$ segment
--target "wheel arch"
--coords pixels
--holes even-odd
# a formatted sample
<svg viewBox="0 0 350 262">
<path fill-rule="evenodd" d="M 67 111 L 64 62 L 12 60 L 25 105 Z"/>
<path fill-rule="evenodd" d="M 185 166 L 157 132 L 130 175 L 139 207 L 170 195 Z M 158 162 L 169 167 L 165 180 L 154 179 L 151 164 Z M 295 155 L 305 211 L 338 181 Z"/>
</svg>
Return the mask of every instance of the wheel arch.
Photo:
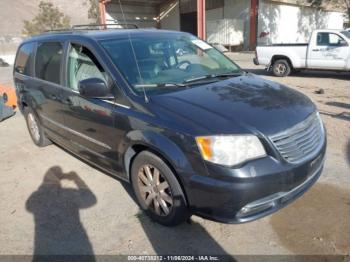
<svg viewBox="0 0 350 262">
<path fill-rule="evenodd" d="M 37 105 L 34 98 L 27 93 L 24 93 L 20 100 L 19 101 L 19 107 L 21 112 L 24 113 L 25 113 L 26 108 L 30 108 L 34 113 L 38 119 L 41 125 L 42 123 L 43 125 L 42 119 L 40 116 L 40 114 L 38 114 Z"/>
<path fill-rule="evenodd" d="M 33 108 L 34 106 L 32 100 L 33 100 L 28 93 L 29 92 L 24 92 L 19 94 L 18 103 L 19 108 L 21 112 L 25 112 L 24 111 L 26 107 L 30 107 Z"/>
<path fill-rule="evenodd" d="M 20 110 L 23 112 L 26 107 L 28 107 L 28 104 L 24 101 L 20 101 L 19 106 Z"/>
<path fill-rule="evenodd" d="M 288 56 L 284 55 L 274 55 L 271 59 L 270 66 L 271 64 L 271 68 L 272 67 L 274 63 L 278 60 L 286 60 L 290 66 L 292 70 L 293 68 L 294 70 L 294 66 L 292 61 Z"/>
<path fill-rule="evenodd" d="M 163 160 L 169 167 L 173 172 L 179 183 L 185 195 L 186 201 L 188 204 L 188 200 L 184 185 L 185 181 L 181 175 L 182 172 L 194 173 L 193 172 L 192 168 L 186 157 L 179 147 L 175 143 L 165 136 L 159 133 L 147 131 L 133 131 L 128 134 L 128 139 L 132 138 L 124 155 L 124 169 L 127 175 L 127 180 L 131 183 L 131 170 L 132 164 L 136 156 L 140 153 L 144 151 L 149 151 L 153 153 Z"/>
</svg>

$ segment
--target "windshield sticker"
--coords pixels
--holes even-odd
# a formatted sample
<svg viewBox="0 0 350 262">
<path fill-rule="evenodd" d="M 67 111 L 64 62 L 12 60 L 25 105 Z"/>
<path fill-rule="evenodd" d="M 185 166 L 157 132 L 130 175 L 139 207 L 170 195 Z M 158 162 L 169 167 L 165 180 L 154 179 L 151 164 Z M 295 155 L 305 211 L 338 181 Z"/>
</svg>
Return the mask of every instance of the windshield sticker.
<svg viewBox="0 0 350 262">
<path fill-rule="evenodd" d="M 192 43 L 196 45 L 198 47 L 203 50 L 207 50 L 213 48 L 210 45 L 203 41 L 198 39 L 199 40 L 192 40 Z"/>
</svg>

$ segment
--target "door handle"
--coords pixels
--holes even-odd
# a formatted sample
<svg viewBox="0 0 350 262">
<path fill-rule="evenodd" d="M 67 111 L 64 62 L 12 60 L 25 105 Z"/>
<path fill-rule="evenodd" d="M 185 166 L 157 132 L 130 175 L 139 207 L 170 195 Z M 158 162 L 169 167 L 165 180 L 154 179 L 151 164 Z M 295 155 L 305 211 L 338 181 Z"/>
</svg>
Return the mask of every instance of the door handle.
<svg viewBox="0 0 350 262">
<path fill-rule="evenodd" d="M 72 106 L 73 104 L 73 103 L 72 101 L 69 97 L 65 99 L 65 104 L 68 104 L 66 105 Z"/>
<path fill-rule="evenodd" d="M 312 51 L 316 52 L 320 51 L 320 49 L 313 49 Z"/>
<path fill-rule="evenodd" d="M 53 100 L 57 100 L 58 97 L 54 94 L 50 94 L 49 97 Z"/>
</svg>

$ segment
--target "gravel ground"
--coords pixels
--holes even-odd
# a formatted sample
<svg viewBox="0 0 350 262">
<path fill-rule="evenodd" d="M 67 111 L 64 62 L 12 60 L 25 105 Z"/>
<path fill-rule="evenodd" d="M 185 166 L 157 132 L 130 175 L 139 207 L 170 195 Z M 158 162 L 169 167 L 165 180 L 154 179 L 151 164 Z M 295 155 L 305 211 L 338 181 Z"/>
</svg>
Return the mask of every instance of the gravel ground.
<svg viewBox="0 0 350 262">
<path fill-rule="evenodd" d="M 232 255 L 251 254 L 350 254 L 350 93 L 349 74 L 309 72 L 285 78 L 277 78 L 267 75 L 261 67 L 255 67 L 252 63 L 252 54 L 239 54 L 229 54 L 241 67 L 267 78 L 286 84 L 306 94 L 316 103 L 326 124 L 329 144 L 324 172 L 316 185 L 301 198 L 286 208 L 272 215 L 254 222 L 238 225 L 229 225 L 212 222 L 193 216 L 191 223 L 186 223 L 175 228 L 165 228 L 152 222 L 140 212 L 132 197 L 129 186 L 87 165 L 57 146 L 38 148 L 31 142 L 22 116 L 18 114 L 0 124 L 0 254 L 169 254 L 228 254 Z M 11 70 L 7 68 L 0 68 L 0 84 L 11 84 Z M 59 183 L 52 174 L 71 177 Z M 322 87 L 326 93 L 319 95 L 314 93 Z"/>
</svg>

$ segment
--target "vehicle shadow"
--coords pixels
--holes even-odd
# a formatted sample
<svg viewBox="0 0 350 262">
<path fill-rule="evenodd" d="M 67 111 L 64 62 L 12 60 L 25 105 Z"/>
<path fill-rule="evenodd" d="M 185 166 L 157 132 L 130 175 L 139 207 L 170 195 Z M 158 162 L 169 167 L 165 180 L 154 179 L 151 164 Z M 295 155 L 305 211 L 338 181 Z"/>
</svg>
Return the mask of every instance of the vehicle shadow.
<svg viewBox="0 0 350 262">
<path fill-rule="evenodd" d="M 272 74 L 264 69 L 256 68 L 258 69 L 254 69 L 248 68 L 250 69 L 242 69 L 245 71 L 253 74 L 265 76 L 272 76 Z"/>
<path fill-rule="evenodd" d="M 340 113 L 335 113 L 329 112 L 322 110 L 320 110 L 320 113 L 325 115 L 342 120 L 345 120 L 350 121 L 350 111 L 344 111 Z M 330 102 L 326 102 L 323 104 L 330 106 L 336 107 L 341 109 L 344 110 L 350 110 L 350 104 L 342 102 L 338 102 L 332 101 Z"/>
<path fill-rule="evenodd" d="M 337 107 L 345 109 L 349 109 L 350 111 L 350 104 L 341 102 L 336 102 L 330 101 L 332 102 L 327 102 L 324 104 L 331 106 Z"/>
<path fill-rule="evenodd" d="M 157 256 L 158 255 L 205 255 L 220 256 L 220 261 L 236 261 L 233 256 L 227 253 L 202 225 L 190 219 L 186 222 L 175 227 L 166 227 L 152 221 L 144 212 L 140 210 L 137 216 L 143 229 L 149 240 Z M 126 183 L 122 183 L 123 186 L 133 200 L 137 203 L 131 185 Z"/>
<path fill-rule="evenodd" d="M 350 113 L 348 112 L 336 113 L 328 112 L 323 110 L 319 110 L 319 112 L 320 114 L 329 116 L 333 118 L 336 118 L 342 120 L 350 121 Z"/>
<path fill-rule="evenodd" d="M 189 220 L 188 222 L 173 228 L 162 226 L 152 221 L 144 212 L 140 210 L 137 216 L 143 229 L 154 249 L 156 255 L 214 255 L 220 255 L 220 261 L 235 261 L 235 259 L 224 250 L 217 242 L 206 230 L 203 226 L 196 222 Z M 97 168 L 87 161 L 83 159 L 79 158 L 85 163 L 107 175 L 119 182 L 123 187 L 133 201 L 137 204 L 136 197 L 130 184 Z M 88 158 L 93 163 L 97 164 L 100 161 L 93 155 L 89 155 L 84 151 L 84 156 Z M 74 155 L 62 148 L 64 150 L 74 156 Z"/>
<path fill-rule="evenodd" d="M 33 261 L 41 261 L 45 255 L 84 255 L 84 261 L 95 261 L 93 249 L 85 229 L 81 222 L 80 217 L 79 210 L 91 207 L 98 202 L 95 196 L 85 183 L 75 172 L 63 173 L 59 166 L 54 166 L 49 169 L 44 176 L 43 182 L 35 192 L 33 192 L 26 202 L 26 209 L 33 214 L 35 223 L 35 229 L 33 257 Z M 67 187 L 67 184 L 74 184 L 74 187 Z"/>
<path fill-rule="evenodd" d="M 347 145 L 347 150 L 346 148 L 347 152 L 346 152 L 348 164 L 350 167 L 350 139 Z"/>
<path fill-rule="evenodd" d="M 272 216 L 270 222 L 274 230 L 277 234 L 282 244 L 292 252 L 296 254 L 350 254 L 350 190 L 327 184 L 316 184 L 310 191 L 292 205 L 280 211 Z"/>
</svg>

